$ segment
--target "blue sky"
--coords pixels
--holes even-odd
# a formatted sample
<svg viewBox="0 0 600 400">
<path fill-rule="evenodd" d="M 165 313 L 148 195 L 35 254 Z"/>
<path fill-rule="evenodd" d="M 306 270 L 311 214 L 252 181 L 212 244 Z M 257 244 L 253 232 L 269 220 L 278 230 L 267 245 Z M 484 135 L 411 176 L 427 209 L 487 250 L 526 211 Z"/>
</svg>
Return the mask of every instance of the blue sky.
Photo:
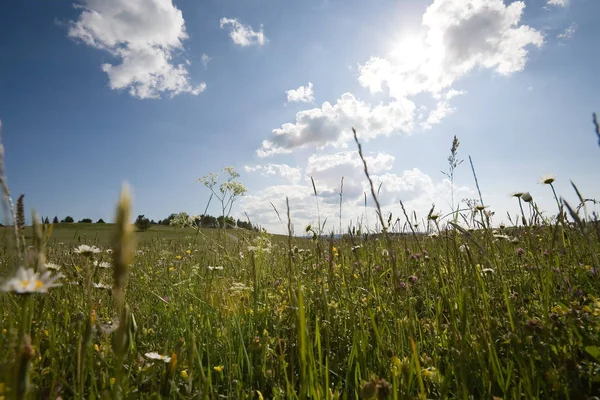
<svg viewBox="0 0 600 400">
<path fill-rule="evenodd" d="M 376 182 L 382 182 L 382 201 L 387 211 L 399 216 L 398 199 L 423 216 L 434 202 L 441 211 L 450 211 L 450 185 L 442 174 L 453 135 L 459 136 L 461 158 L 472 155 L 486 206 L 496 212 L 496 223 L 517 210 L 509 192 L 529 190 L 543 209 L 554 211 L 550 189 L 538 183 L 542 174 L 555 173 L 557 191 L 572 201 L 571 178 L 586 197 L 600 198 L 596 173 L 600 168 L 600 150 L 594 137 L 591 113 L 600 109 L 596 71 L 600 62 L 598 51 L 600 2 L 593 0 L 537 0 L 513 2 L 499 0 L 315 1 L 292 2 L 211 0 L 202 2 L 183 0 L 95 0 L 55 2 L 25 0 L 0 4 L 0 113 L 8 179 L 14 198 L 24 192 L 27 207 L 49 216 L 112 219 L 114 204 L 123 180 L 133 187 L 136 212 L 157 220 L 179 211 L 197 214 L 203 212 L 210 193 L 195 179 L 230 165 L 236 167 L 249 194 L 235 204 L 233 215 L 240 218 L 246 211 L 252 220 L 273 231 L 283 231 L 269 202 L 282 209 L 288 195 L 297 230 L 318 219 L 309 176 L 313 176 L 320 194 L 320 212 L 338 227 L 339 179 L 344 176 L 344 226 L 361 215 L 365 182 L 349 131 L 356 126 Z M 455 199 L 478 197 L 467 161 L 456 172 Z"/>
</svg>

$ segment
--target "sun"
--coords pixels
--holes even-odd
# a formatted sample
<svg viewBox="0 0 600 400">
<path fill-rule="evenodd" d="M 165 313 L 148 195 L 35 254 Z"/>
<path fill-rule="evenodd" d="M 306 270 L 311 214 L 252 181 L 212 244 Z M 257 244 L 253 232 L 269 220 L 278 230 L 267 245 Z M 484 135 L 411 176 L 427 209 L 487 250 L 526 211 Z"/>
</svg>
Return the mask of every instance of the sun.
<svg viewBox="0 0 600 400">
<path fill-rule="evenodd" d="M 426 57 L 427 49 L 426 44 L 422 37 L 416 34 L 404 34 L 391 45 L 390 56 L 392 58 L 401 65 L 412 66 L 420 64 Z"/>
</svg>

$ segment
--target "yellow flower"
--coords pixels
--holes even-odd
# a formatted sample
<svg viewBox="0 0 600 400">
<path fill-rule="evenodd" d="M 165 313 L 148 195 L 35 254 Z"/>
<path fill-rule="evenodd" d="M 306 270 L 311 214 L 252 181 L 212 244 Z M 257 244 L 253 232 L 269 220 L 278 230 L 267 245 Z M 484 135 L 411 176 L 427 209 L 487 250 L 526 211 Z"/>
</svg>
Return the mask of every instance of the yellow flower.
<svg viewBox="0 0 600 400">
<path fill-rule="evenodd" d="M 171 272 L 175 270 L 175 268 L 174 267 L 170 267 L 169 270 Z"/>
<path fill-rule="evenodd" d="M 176 258 L 177 260 L 181 260 L 182 258 L 182 256 L 181 255 L 177 255 Z"/>
<path fill-rule="evenodd" d="M 115 384 L 116 380 L 114 377 L 111 377 L 110 380 L 110 384 L 113 385 Z"/>
<path fill-rule="evenodd" d="M 189 249 L 185 251 L 187 252 L 186 253 L 189 255 L 191 254 L 191 250 Z"/>
<path fill-rule="evenodd" d="M 181 378 L 186 379 L 188 379 L 188 374 L 186 370 L 182 370 L 180 373 Z"/>
<path fill-rule="evenodd" d="M 264 400 L 264 398 L 261 392 L 257 390 L 256 392 L 257 394 L 258 399 L 260 400 Z"/>
<path fill-rule="evenodd" d="M 99 348 L 98 344 L 94 344 L 94 346 L 93 346 L 96 352 L 100 352 L 100 348 Z"/>
<path fill-rule="evenodd" d="M 48 330 L 44 329 L 43 332 L 43 333 L 47 338 L 49 335 Z"/>
<path fill-rule="evenodd" d="M 213 370 L 220 373 L 221 372 L 223 371 L 224 367 L 223 365 L 220 365 L 213 367 Z"/>
</svg>

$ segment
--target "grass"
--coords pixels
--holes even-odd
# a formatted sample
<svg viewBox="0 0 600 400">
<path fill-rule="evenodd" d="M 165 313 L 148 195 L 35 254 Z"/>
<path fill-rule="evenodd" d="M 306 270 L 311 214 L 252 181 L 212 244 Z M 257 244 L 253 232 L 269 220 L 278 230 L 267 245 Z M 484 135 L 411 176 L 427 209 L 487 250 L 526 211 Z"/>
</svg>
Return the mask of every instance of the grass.
<svg viewBox="0 0 600 400">
<path fill-rule="evenodd" d="M 398 284 L 391 276 L 389 251 L 383 241 L 365 236 L 335 240 L 301 240 L 291 253 L 292 276 L 289 272 L 288 249 L 282 244 L 268 246 L 268 235 L 247 239 L 257 244 L 260 237 L 264 246 L 250 251 L 244 239 L 222 247 L 217 239 L 164 229 L 143 233 L 131 268 L 125 297 L 137 326 L 130 339 L 122 364 L 115 364 L 114 329 L 118 319 L 110 290 L 85 287 L 87 258 L 75 253 L 67 240 L 80 231 L 83 242 L 102 244 L 113 226 L 94 228 L 98 235 L 75 225 L 55 227 L 46 259 L 61 266 L 64 284 L 46 293 L 24 297 L 7 293 L 0 295 L 0 396 L 15 397 L 15 368 L 24 351 L 18 347 L 23 302 L 32 301 L 30 386 L 29 398 L 113 397 L 117 391 L 115 378 L 121 366 L 125 374 L 118 392 L 124 397 L 210 398 L 355 398 L 372 394 L 392 398 L 584 398 L 600 391 L 600 301 L 598 270 L 591 253 L 598 253 L 598 237 L 594 234 L 591 248 L 585 233 L 576 227 L 563 227 L 561 240 L 556 240 L 552 226 L 531 227 L 510 231 L 518 241 L 495 238 L 491 230 L 442 232 L 438 237 L 394 235 L 391 242 L 397 255 Z M 92 282 L 113 285 L 110 269 L 91 268 Z M 2 254 L 3 275 L 10 273 L 14 254 L 4 247 Z M 143 355 L 152 351 L 170 357 L 170 362 L 154 361 Z M 88 334 L 89 339 L 78 355 L 78 343 Z M 78 377 L 78 356 L 86 368 Z M 103 252 L 93 257 L 106 260 L 111 257 Z"/>
<path fill-rule="evenodd" d="M 396 224 L 380 232 L 349 233 L 336 239 L 315 234 L 311 240 L 237 231 L 201 230 L 158 227 L 137 234 L 131 229 L 128 198 L 124 193 L 117 206 L 117 224 L 70 224 L 23 227 L 23 204 L 16 204 L 17 238 L 14 227 L 1 229 L 0 275 L 10 278 L 20 264 L 33 269 L 28 277 L 24 269 L 12 280 L 4 282 L 0 298 L 0 399 L 116 398 L 277 399 L 591 399 L 600 393 L 600 225 L 596 214 L 587 217 L 584 208 L 572 208 L 558 198 L 551 186 L 559 211 L 555 218 L 543 218 L 529 194 L 516 195 L 523 214 L 511 227 L 492 228 L 490 212 L 479 203 L 442 217 L 431 210 L 425 223 L 429 236 L 418 233 L 405 210 L 405 225 Z M 49 268 L 62 275 L 59 287 L 53 287 Z M 384 216 L 379 212 L 380 225 L 386 227 Z M 566 221 L 565 206 L 574 223 Z"/>
</svg>

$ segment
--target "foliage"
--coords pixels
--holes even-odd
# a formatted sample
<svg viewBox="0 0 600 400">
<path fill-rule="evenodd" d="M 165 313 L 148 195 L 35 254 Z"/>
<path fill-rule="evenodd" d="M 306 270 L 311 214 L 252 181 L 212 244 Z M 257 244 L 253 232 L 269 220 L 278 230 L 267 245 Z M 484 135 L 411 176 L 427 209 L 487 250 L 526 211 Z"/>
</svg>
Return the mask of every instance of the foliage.
<svg viewBox="0 0 600 400">
<path fill-rule="evenodd" d="M 88 218 L 85 218 L 81 220 L 80 219 L 79 223 L 90 223 L 94 222 L 92 220 Z"/>
<path fill-rule="evenodd" d="M 74 219 L 70 216 L 65 217 L 62 221 L 61 219 L 61 223 L 73 223 L 74 221 Z"/>
<path fill-rule="evenodd" d="M 138 215 L 134 224 L 137 230 L 140 231 L 145 231 L 149 229 L 151 224 L 150 225 L 150 220 L 143 215 Z"/>
<path fill-rule="evenodd" d="M 99 224 L 103 224 L 106 222 L 101 218 L 95 223 Z"/>
<path fill-rule="evenodd" d="M 244 196 L 247 192 L 247 188 L 236 179 L 240 176 L 233 167 L 225 167 L 222 171 L 226 173 L 225 181 L 218 185 L 219 176 L 215 173 L 211 173 L 196 180 L 204 185 L 212 192 L 211 199 L 213 195 L 218 199 L 221 205 L 221 214 L 222 220 L 229 217 L 234 203 L 239 197 Z M 225 227 L 224 223 L 220 223 L 220 227 Z"/>
</svg>

